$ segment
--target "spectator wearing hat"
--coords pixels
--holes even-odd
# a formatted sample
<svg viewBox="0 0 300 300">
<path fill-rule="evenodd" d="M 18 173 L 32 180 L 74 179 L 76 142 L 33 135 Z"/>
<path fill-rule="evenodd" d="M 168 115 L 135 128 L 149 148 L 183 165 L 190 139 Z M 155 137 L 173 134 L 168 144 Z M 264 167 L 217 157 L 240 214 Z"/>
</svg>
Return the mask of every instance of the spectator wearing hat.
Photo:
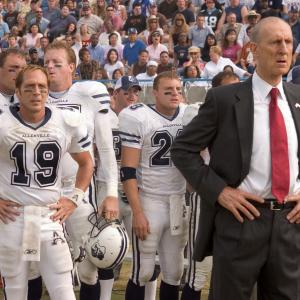
<svg viewBox="0 0 300 300">
<path fill-rule="evenodd" d="M 130 28 L 135 28 L 137 31 L 137 33 L 141 33 L 142 31 L 146 29 L 146 18 L 142 13 L 142 8 L 140 3 L 137 2 L 133 4 L 133 8 L 132 12 L 127 19 L 125 23 L 123 28 L 123 32 L 127 32 L 129 29 Z"/>
<path fill-rule="evenodd" d="M 137 62 L 140 51 L 145 49 L 147 47 L 146 46 L 142 41 L 137 39 L 138 33 L 137 29 L 135 28 L 129 28 L 128 31 L 128 42 L 124 45 L 123 56 L 124 64 L 130 66 Z"/>
<path fill-rule="evenodd" d="M 141 50 L 138 57 L 138 61 L 132 66 L 132 70 L 131 71 L 132 75 L 136 76 L 141 73 L 145 73 L 146 71 L 146 69 L 147 63 L 149 59 L 149 55 L 147 50 L 145 49 L 143 50 Z"/>
<path fill-rule="evenodd" d="M 43 14 L 44 18 L 45 18 L 51 22 L 53 20 L 59 17 L 61 13 L 59 8 L 58 5 L 58 0 L 49 0 L 47 1 L 48 5 L 48 8 L 45 8 Z"/>
<path fill-rule="evenodd" d="M 167 19 L 162 13 L 158 12 L 158 7 L 156 3 L 157 2 L 153 2 L 149 4 L 149 15 L 152 16 L 156 16 L 157 20 L 158 18 L 159 27 L 163 29 L 165 29 L 168 25 Z"/>
<path fill-rule="evenodd" d="M 188 36 L 189 40 L 189 44 L 203 49 L 205 41 L 207 35 L 209 34 L 213 34 L 213 31 L 211 27 L 206 25 L 205 22 L 205 16 L 200 14 L 201 15 L 198 15 L 196 19 L 196 23 L 194 26 L 190 27 Z"/>
<path fill-rule="evenodd" d="M 77 29 L 79 34 L 80 25 L 81 26 L 82 24 L 86 24 L 88 28 L 90 34 L 97 33 L 99 33 L 100 32 L 103 25 L 103 20 L 99 17 L 97 15 L 93 14 L 89 3 L 88 2 L 84 2 L 82 9 L 82 15 L 83 15 L 79 20 L 77 24 Z"/>
<path fill-rule="evenodd" d="M 28 64 L 33 64 L 37 65 L 44 66 L 44 64 L 43 59 L 39 58 L 38 54 L 38 50 L 34 47 L 29 49 L 29 53 L 30 61 L 29 59 Z"/>
<path fill-rule="evenodd" d="M 151 34 L 156 31 L 159 31 L 162 37 L 163 33 L 163 30 L 159 27 L 158 18 L 154 15 L 152 15 L 148 17 L 147 22 L 147 29 L 141 32 L 138 36 L 146 45 L 150 45 L 151 43 Z"/>
<path fill-rule="evenodd" d="M 148 82 L 140 82 L 140 85 L 143 86 L 152 86 L 154 78 L 157 76 L 157 72 L 158 64 L 156 61 L 152 60 L 149 60 L 146 66 L 146 71 L 147 72 L 138 74 L 136 77 L 139 81 L 142 80 L 148 80 Z"/>
<path fill-rule="evenodd" d="M 254 10 L 250 10 L 246 18 L 246 23 L 242 25 L 242 26 L 239 33 L 238 34 L 237 43 L 242 47 L 247 43 L 251 40 L 250 39 L 246 31 L 249 25 L 250 26 L 254 27 L 259 21 L 261 17 L 262 16 L 255 11 Z"/>
<path fill-rule="evenodd" d="M 149 59 L 154 61 L 159 62 L 160 58 L 160 54 L 163 50 L 164 51 L 168 52 L 168 48 L 165 45 L 161 44 L 162 37 L 159 31 L 153 31 L 151 35 L 151 44 L 145 49 L 148 51 L 149 55 Z"/>
<path fill-rule="evenodd" d="M 193 65 L 198 67 L 199 70 L 201 74 L 205 66 L 205 62 L 201 59 L 201 52 L 200 48 L 195 46 L 191 46 L 189 49 L 189 60 L 182 65 L 185 67 Z"/>
<path fill-rule="evenodd" d="M 159 62 L 157 70 L 157 74 L 168 71 L 172 71 L 174 68 L 174 66 L 170 61 L 169 53 L 166 51 L 162 51 L 160 54 L 160 62 Z M 176 71 L 176 68 L 175 69 Z"/>
</svg>

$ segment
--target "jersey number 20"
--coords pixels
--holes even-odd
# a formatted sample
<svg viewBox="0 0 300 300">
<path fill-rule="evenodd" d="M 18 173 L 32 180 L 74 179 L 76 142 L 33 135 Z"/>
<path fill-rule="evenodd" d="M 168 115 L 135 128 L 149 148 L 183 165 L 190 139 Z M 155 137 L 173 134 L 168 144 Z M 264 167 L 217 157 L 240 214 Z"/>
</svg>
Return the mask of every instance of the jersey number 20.
<svg viewBox="0 0 300 300">
<path fill-rule="evenodd" d="M 57 179 L 57 171 L 60 158 L 60 148 L 59 144 L 55 141 L 48 141 L 46 142 L 39 142 L 34 151 L 34 163 L 38 168 L 38 170 L 34 172 L 34 179 L 40 187 L 44 187 L 54 185 Z M 27 171 L 26 160 L 26 142 L 17 142 L 10 151 L 10 157 L 14 162 L 16 167 L 16 171 L 11 173 L 11 185 L 30 186 L 31 176 Z"/>
</svg>

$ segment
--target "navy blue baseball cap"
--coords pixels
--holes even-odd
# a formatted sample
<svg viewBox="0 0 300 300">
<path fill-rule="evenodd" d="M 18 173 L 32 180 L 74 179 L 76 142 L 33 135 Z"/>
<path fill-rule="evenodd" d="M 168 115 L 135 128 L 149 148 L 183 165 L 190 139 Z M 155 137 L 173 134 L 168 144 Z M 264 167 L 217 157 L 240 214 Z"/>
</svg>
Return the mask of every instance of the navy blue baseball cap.
<svg viewBox="0 0 300 300">
<path fill-rule="evenodd" d="M 137 34 L 138 33 L 136 28 L 132 27 L 130 28 L 129 28 L 127 33 L 129 34 L 127 35 L 133 34 Z"/>
<path fill-rule="evenodd" d="M 141 89 L 141 87 L 138 80 L 133 76 L 122 76 L 122 77 L 118 79 L 115 85 L 115 90 L 119 89 L 120 88 L 126 91 L 130 88 L 133 87 L 137 87 L 140 91 Z"/>
</svg>

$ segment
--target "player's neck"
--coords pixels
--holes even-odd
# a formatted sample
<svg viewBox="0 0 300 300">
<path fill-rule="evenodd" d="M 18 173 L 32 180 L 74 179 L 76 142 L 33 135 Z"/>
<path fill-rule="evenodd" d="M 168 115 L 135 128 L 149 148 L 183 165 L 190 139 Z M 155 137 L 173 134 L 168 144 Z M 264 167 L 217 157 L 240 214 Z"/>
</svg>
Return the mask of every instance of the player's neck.
<svg viewBox="0 0 300 300">
<path fill-rule="evenodd" d="M 54 83 L 55 82 L 50 83 L 50 88 L 48 89 L 52 92 L 58 93 L 68 90 L 72 85 L 72 80 L 71 82 L 65 81 L 66 82 L 62 82 Z"/>
<path fill-rule="evenodd" d="M 14 92 L 16 91 L 3 88 L 0 84 L 0 93 L 4 96 L 10 96 L 14 95 Z"/>
<path fill-rule="evenodd" d="M 155 107 L 156 111 L 160 113 L 162 115 L 167 118 L 172 118 L 174 115 L 177 109 L 177 107 L 175 108 L 167 108 L 157 105 L 155 105 Z"/>
<path fill-rule="evenodd" d="M 45 107 L 43 110 L 36 112 L 34 112 L 28 111 L 21 106 L 20 107 L 19 114 L 22 120 L 27 123 L 33 123 L 31 124 L 39 123 L 44 120 L 45 114 Z"/>
</svg>

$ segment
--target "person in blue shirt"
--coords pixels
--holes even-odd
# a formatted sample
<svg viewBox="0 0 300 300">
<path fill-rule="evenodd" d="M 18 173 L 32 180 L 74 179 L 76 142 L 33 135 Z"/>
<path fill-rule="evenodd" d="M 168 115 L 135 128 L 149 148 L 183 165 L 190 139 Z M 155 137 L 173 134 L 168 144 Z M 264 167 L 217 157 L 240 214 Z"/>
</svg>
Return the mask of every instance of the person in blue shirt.
<svg viewBox="0 0 300 300">
<path fill-rule="evenodd" d="M 123 51 L 123 56 L 124 64 L 126 64 L 130 66 L 137 62 L 139 53 L 142 50 L 146 49 L 146 45 L 140 40 L 137 39 L 137 35 L 138 33 L 136 28 L 129 28 L 128 31 L 128 41 L 125 45 Z"/>
</svg>

